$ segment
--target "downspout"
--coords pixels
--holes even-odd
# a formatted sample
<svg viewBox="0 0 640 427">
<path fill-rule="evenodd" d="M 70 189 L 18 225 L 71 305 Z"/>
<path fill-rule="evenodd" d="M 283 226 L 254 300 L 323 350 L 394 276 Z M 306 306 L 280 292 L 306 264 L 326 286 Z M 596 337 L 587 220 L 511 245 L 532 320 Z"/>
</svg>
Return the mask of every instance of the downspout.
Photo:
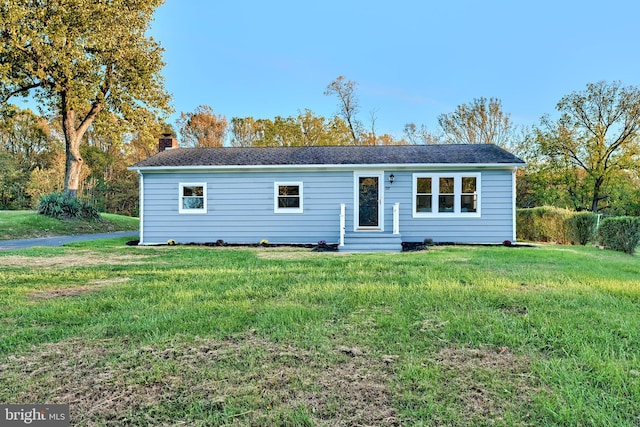
<svg viewBox="0 0 640 427">
<path fill-rule="evenodd" d="M 139 235 L 139 245 L 144 245 L 144 176 L 140 170 L 138 170 L 139 178 L 139 228 L 140 226 Z"/>
</svg>

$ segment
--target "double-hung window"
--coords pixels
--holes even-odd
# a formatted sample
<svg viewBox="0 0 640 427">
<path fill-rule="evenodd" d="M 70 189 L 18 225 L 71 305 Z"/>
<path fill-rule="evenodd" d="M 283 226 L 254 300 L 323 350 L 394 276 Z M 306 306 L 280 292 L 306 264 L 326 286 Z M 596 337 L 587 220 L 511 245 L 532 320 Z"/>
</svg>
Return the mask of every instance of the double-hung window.
<svg viewBox="0 0 640 427">
<path fill-rule="evenodd" d="M 438 213 L 453 213 L 455 210 L 455 177 L 438 177 Z"/>
<path fill-rule="evenodd" d="M 274 182 L 274 213 L 303 213 L 303 186 L 302 182 Z"/>
<path fill-rule="evenodd" d="M 467 177 L 463 176 L 461 179 L 461 183 L 462 187 L 461 190 L 460 207 L 461 213 L 474 213 L 478 212 L 478 178 L 474 176 Z"/>
<path fill-rule="evenodd" d="M 413 217 L 480 217 L 480 173 L 414 173 L 413 178 Z"/>
<path fill-rule="evenodd" d="M 415 207 L 414 212 L 425 213 L 431 213 L 433 204 L 432 181 L 432 177 L 425 176 L 423 177 L 417 177 L 415 183 L 416 187 L 415 196 Z"/>
<path fill-rule="evenodd" d="M 179 213 L 184 214 L 193 214 L 191 213 L 199 214 L 207 212 L 207 202 L 206 197 L 207 191 L 207 187 L 206 183 L 179 183 Z"/>
</svg>

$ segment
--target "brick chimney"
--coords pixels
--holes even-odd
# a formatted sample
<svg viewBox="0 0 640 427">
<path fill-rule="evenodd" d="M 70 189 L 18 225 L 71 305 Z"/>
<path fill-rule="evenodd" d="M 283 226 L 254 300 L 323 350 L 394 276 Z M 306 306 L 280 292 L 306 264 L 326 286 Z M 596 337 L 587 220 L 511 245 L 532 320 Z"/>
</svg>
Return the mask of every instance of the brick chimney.
<svg viewBox="0 0 640 427">
<path fill-rule="evenodd" d="M 159 152 L 166 151 L 164 150 L 178 148 L 178 143 L 177 139 L 173 137 L 171 133 L 163 133 L 159 140 Z"/>
</svg>

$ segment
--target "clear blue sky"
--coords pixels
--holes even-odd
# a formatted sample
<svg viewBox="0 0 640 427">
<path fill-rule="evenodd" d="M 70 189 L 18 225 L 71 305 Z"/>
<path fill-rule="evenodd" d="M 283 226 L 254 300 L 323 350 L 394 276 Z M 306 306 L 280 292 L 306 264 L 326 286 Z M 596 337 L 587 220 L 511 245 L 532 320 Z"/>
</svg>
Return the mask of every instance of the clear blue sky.
<svg viewBox="0 0 640 427">
<path fill-rule="evenodd" d="M 543 114 L 555 115 L 555 106 L 562 96 L 581 90 L 590 82 L 620 80 L 626 85 L 640 86 L 640 2 L 633 0 L 509 1 L 429 0 L 361 1 L 345 0 L 301 1 L 278 0 L 258 1 L 167 0 L 156 12 L 151 34 L 166 48 L 164 76 L 177 113 L 193 111 L 198 105 L 206 104 L 229 119 L 236 117 L 273 118 L 277 116 L 294 116 L 305 107 L 326 118 L 337 113 L 337 98 L 323 95 L 326 85 L 340 75 L 357 82 L 361 109 L 359 119 L 369 124 L 370 112 L 375 111 L 377 132 L 401 137 L 405 123 L 425 124 L 433 132 L 437 131 L 437 116 L 480 97 L 497 97 L 516 124 L 529 125 L 537 123 Z"/>
</svg>

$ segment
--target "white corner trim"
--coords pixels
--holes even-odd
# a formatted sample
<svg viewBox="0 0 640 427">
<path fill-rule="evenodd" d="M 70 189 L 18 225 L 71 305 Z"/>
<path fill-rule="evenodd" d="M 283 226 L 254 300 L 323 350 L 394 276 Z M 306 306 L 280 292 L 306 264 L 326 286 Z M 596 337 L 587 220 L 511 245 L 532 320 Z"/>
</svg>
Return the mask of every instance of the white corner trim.
<svg viewBox="0 0 640 427">
<path fill-rule="evenodd" d="M 517 167 L 514 167 L 512 174 L 512 242 L 515 243 L 517 238 L 517 220 L 516 216 L 517 212 L 516 201 L 516 191 L 517 193 L 516 177 Z"/>
<path fill-rule="evenodd" d="M 139 179 L 139 245 L 144 245 L 144 174 L 138 169 Z"/>
</svg>

